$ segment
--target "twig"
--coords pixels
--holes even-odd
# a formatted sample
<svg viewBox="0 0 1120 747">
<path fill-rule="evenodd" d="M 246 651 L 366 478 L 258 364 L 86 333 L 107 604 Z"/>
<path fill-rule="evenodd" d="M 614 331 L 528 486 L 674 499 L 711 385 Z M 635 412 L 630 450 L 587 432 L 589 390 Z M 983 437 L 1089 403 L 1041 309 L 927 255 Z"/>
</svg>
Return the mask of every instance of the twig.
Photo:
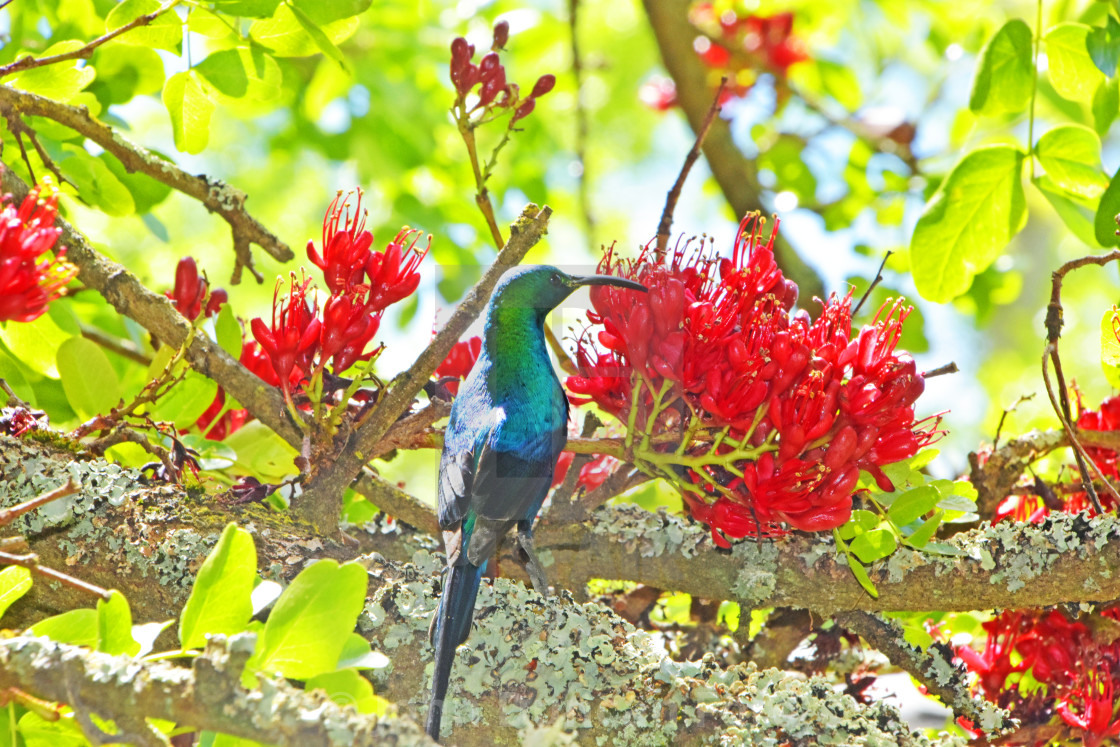
<svg viewBox="0 0 1120 747">
<path fill-rule="evenodd" d="M 24 567 L 34 573 L 84 592 L 97 596 L 106 601 L 110 598 L 110 592 L 107 590 L 48 567 L 40 565 L 38 555 L 32 553 L 21 555 L 17 555 L 5 552 L 0 552 L 0 565 L 12 565 Z"/>
<path fill-rule="evenodd" d="M 179 4 L 183 0 L 171 0 L 151 13 L 137 17 L 128 23 L 93 40 L 77 50 L 41 58 L 35 58 L 29 55 L 19 59 L 0 68 L 0 78 L 26 70 L 75 59 L 89 59 L 95 49 L 131 30 L 141 26 L 148 25 L 157 18 Z M 5 2 L 0 8 L 9 4 Z"/>
<path fill-rule="evenodd" d="M 1063 310 L 1060 297 L 1062 284 L 1067 273 L 1085 266 L 1103 266 L 1120 258 L 1120 249 L 1104 255 L 1090 255 L 1066 262 L 1052 273 L 1052 290 L 1045 323 L 1047 338 L 1042 361 L 1043 377 L 1052 406 L 1059 418 L 1074 449 L 1074 455 L 1090 500 L 1098 513 L 1103 511 L 1087 467 L 1087 461 L 1097 467 L 1084 451 L 1074 431 L 1066 381 L 1063 373 L 1058 347 L 1063 322 Z M 1058 390 L 1056 399 L 1050 382 L 1047 362 L 1053 361 Z M 1102 476 L 1103 482 L 1119 503 L 1120 495 L 1107 479 Z"/>
<path fill-rule="evenodd" d="M 83 337 L 92 341 L 102 347 L 123 357 L 145 366 L 150 365 L 152 361 L 151 357 L 138 348 L 132 342 L 111 336 L 99 329 L 79 322 L 81 333 Z"/>
<path fill-rule="evenodd" d="M 577 192 L 580 209 L 589 245 L 594 248 L 595 219 L 591 205 L 587 161 L 587 148 L 589 131 L 587 113 L 582 94 L 584 78 L 583 73 L 583 62 L 578 35 L 578 12 L 580 0 L 569 0 L 569 29 L 572 60 L 572 72 L 576 86 L 575 109 L 576 136 L 575 141 L 575 155 L 579 170 L 577 181 Z"/>
<path fill-rule="evenodd" d="M 219 214 L 230 226 L 237 258 L 231 283 L 239 283 L 242 270 L 247 269 L 262 283 L 264 277 L 253 267 L 248 250 L 249 244 L 256 244 L 277 260 L 283 262 L 290 261 L 295 256 L 289 248 L 244 209 L 246 194 L 219 180 L 205 175 L 193 175 L 142 147 L 128 140 L 106 124 L 92 117 L 86 108 L 67 105 L 4 85 L 0 85 L 0 106 L 7 112 L 45 117 L 72 129 L 100 146 L 117 158 L 128 172 L 140 172 L 200 202 L 211 212 Z"/>
<path fill-rule="evenodd" d="M 0 510 L 0 526 L 7 526 L 24 514 L 41 506 L 64 497 L 72 495 L 78 491 L 81 486 L 72 478 L 60 487 L 42 494 L 37 497 L 11 507 Z"/>
<path fill-rule="evenodd" d="M 1020 395 L 1014 403 L 1010 407 L 1004 408 L 1002 413 L 994 435 L 992 448 L 994 450 L 998 448 L 998 442 L 1006 419 L 1008 415 L 1016 410 L 1019 405 L 1034 398 L 1034 393 L 1027 395 Z"/>
<path fill-rule="evenodd" d="M 956 363 L 952 361 L 951 362 L 922 373 L 922 377 L 926 379 L 949 374 L 958 373 L 959 369 Z"/>
<path fill-rule="evenodd" d="M 721 110 L 721 99 L 729 79 L 725 75 L 721 80 L 710 106 L 698 130 L 694 144 L 685 159 L 676 181 L 667 195 L 666 201 L 657 231 L 657 240 L 655 256 L 659 260 L 664 256 L 672 225 L 673 214 L 689 172 L 701 154 L 704 141 L 716 117 Z"/>
<path fill-rule="evenodd" d="M 859 301 L 851 313 L 853 317 L 858 313 L 873 291 L 883 279 L 883 273 L 886 264 L 893 252 L 887 251 L 880 265 L 874 278 L 871 283 L 864 292 Z"/>
</svg>

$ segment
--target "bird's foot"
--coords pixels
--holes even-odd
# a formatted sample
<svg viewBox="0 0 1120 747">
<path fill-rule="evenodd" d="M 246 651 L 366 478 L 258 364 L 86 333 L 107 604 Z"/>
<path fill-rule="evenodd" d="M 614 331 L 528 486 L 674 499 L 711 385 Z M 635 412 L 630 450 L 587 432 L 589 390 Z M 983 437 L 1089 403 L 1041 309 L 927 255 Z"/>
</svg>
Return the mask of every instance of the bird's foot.
<svg viewBox="0 0 1120 747">
<path fill-rule="evenodd" d="M 522 529 L 517 532 L 517 540 L 523 552 L 523 565 L 529 576 L 534 589 L 543 596 L 549 596 L 549 589 L 545 573 L 536 555 L 531 531 Z"/>
</svg>

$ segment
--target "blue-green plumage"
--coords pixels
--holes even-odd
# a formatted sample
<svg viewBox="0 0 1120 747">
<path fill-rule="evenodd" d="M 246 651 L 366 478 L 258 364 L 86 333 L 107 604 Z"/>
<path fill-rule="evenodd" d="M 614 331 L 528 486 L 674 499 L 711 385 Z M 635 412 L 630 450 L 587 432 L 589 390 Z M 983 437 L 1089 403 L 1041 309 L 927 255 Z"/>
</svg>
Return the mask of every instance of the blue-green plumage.
<svg viewBox="0 0 1120 747">
<path fill-rule="evenodd" d="M 501 538 L 515 526 L 530 578 L 539 592 L 547 594 L 547 584 L 532 547 L 532 524 L 546 496 L 560 452 L 566 441 L 568 402 L 549 360 L 542 329 L 546 315 L 581 285 L 608 284 L 646 290 L 634 281 L 606 276 L 574 277 L 548 266 L 522 266 L 509 269 L 499 281 L 488 304 L 481 354 L 455 399 L 445 433 L 438 488 L 438 514 L 448 560 L 443 593 L 431 628 L 436 662 L 427 727 L 429 735 L 438 741 L 443 705 L 455 649 L 469 634 L 481 574 Z"/>
</svg>

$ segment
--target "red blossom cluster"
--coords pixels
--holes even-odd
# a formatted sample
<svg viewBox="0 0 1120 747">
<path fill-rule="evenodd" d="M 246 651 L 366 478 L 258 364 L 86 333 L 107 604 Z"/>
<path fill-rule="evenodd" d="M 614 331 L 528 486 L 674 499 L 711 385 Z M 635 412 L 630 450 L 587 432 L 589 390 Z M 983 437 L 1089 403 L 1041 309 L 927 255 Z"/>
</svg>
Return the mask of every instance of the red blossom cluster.
<svg viewBox="0 0 1120 747">
<path fill-rule="evenodd" d="M 321 308 L 313 294 L 310 281 L 291 274 L 287 293 L 282 295 L 279 281 L 275 292 L 271 322 L 256 317 L 250 324 L 254 336 L 269 360 L 276 380 L 288 396 L 296 384 L 324 371 L 329 363 L 334 374 L 339 375 L 358 361 L 369 361 L 378 351 L 367 349 L 378 329 L 385 308 L 415 292 L 419 282 L 418 266 L 430 248 L 417 249 L 416 244 L 421 232 L 403 228 L 383 252 L 371 250 L 373 236 L 365 227 L 365 215 L 361 207 L 362 192 L 358 190 L 353 213 L 349 205 L 350 194 L 339 194 L 331 204 L 324 219 L 321 252 L 310 241 L 307 248 L 309 259 L 322 270 L 330 295 Z"/>
<path fill-rule="evenodd" d="M 1060 494 L 1055 491 L 1047 495 L 1051 498 L 1049 506 L 1044 497 L 1036 493 L 1020 493 L 1009 495 L 997 508 L 994 521 L 1006 519 L 1036 523 L 1043 521 L 1054 510 L 1070 513 L 1088 511 L 1091 516 L 1096 511 L 1084 489 Z M 1106 398 L 1101 404 L 1099 410 L 1082 410 L 1077 422 L 1078 429 L 1094 431 L 1120 431 L 1120 396 Z M 1086 452 L 1105 477 L 1114 482 L 1120 480 L 1118 465 L 1120 454 L 1109 449 L 1097 447 L 1086 447 Z M 1098 497 L 1104 510 L 1112 512 L 1120 507 L 1110 491 L 1098 491 Z"/>
<path fill-rule="evenodd" d="M 784 533 L 783 524 L 805 531 L 829 530 L 846 522 L 852 510 L 852 495 L 861 469 L 870 472 L 885 491 L 894 489 L 880 467 L 910 457 L 937 435 L 936 420 L 916 422 L 913 407 L 925 384 L 910 355 L 895 350 L 909 309 L 900 300 L 885 304 L 872 324 L 854 331 L 851 324 L 851 295 L 830 297 L 816 321 L 804 311 L 793 311 L 798 287 L 783 276 L 773 257 L 774 234 L 763 244 L 756 214 L 744 218 L 730 259 L 702 249 L 690 252 L 687 244 L 661 256 L 648 245 L 636 260 L 618 260 L 609 249 L 598 271 L 638 280 L 650 290 L 647 294 L 627 293 L 610 286 L 592 287 L 590 320 L 599 327 L 597 347 L 584 332 L 574 351 L 580 375 L 568 378 L 568 388 L 628 423 L 632 401 L 637 401 L 636 426 L 646 432 L 693 434 L 676 471 L 687 483 L 683 494 L 692 516 L 711 525 L 716 543 L 727 546 L 725 537 Z"/>
<path fill-rule="evenodd" d="M 694 48 L 699 57 L 712 72 L 715 84 L 725 74 L 730 82 L 724 93 L 722 103 L 731 98 L 746 95 L 760 73 L 770 73 L 780 81 L 784 81 L 792 64 L 810 59 L 803 42 L 792 34 L 794 16 L 791 11 L 768 16 L 743 14 L 724 3 L 703 2 L 694 5 L 690 12 L 690 21 L 703 34 L 697 37 Z M 640 94 L 644 103 L 658 110 L 666 110 L 676 105 L 676 90 L 671 80 L 658 78 L 646 83 Z"/>
<path fill-rule="evenodd" d="M 226 397 L 224 389 L 219 388 L 214 400 L 196 422 L 195 426 L 207 439 L 220 441 L 238 430 L 253 418 L 246 409 L 231 409 L 223 413 Z M 239 360 L 244 366 L 270 386 L 276 386 L 280 383 L 276 377 L 269 358 L 254 340 L 247 340 L 243 342 Z"/>
<path fill-rule="evenodd" d="M 434 370 L 437 377 L 457 378 L 459 381 L 448 381 L 445 385 L 446 389 L 453 395 L 457 394 L 460 381 L 469 374 L 480 354 L 482 341 L 481 337 L 475 335 L 468 340 L 461 341 L 453 345 L 443 362 Z"/>
<path fill-rule="evenodd" d="M 508 82 L 505 69 L 500 61 L 498 51 L 504 48 L 509 36 L 509 22 L 501 21 L 494 26 L 491 51 L 483 56 L 478 64 L 474 64 L 475 47 L 462 37 L 456 37 L 451 44 L 450 78 L 458 97 L 460 105 L 477 86 L 477 100 L 470 111 L 481 109 L 509 109 L 514 112 L 510 125 L 529 115 L 535 107 L 536 99 L 550 92 L 556 84 L 555 76 L 551 74 L 541 75 L 527 97 L 521 99 L 518 84 Z"/>
<path fill-rule="evenodd" d="M 60 248 L 50 259 L 41 259 L 56 243 L 62 230 L 54 225 L 57 217 L 57 191 L 48 182 L 34 188 L 17 208 L 12 195 L 4 195 L 0 201 L 0 321 L 31 322 L 45 313 L 50 302 L 61 295 L 61 290 L 77 273 L 77 268 L 63 261 L 66 248 Z"/>
<path fill-rule="evenodd" d="M 987 636 L 982 652 L 967 646 L 956 647 L 956 654 L 977 677 L 977 688 L 987 699 L 1010 711 L 1012 716 L 1020 720 L 1025 730 L 1040 735 L 1035 744 L 1068 743 L 1075 738 L 1089 747 L 1110 743 L 1120 734 L 1120 715 L 1115 697 L 1120 676 L 1120 639 L 1112 631 L 1120 620 L 1120 607 L 1113 607 L 1100 612 L 1092 624 L 1071 619 L 1062 611 L 1004 611 L 983 625 Z"/>
<path fill-rule="evenodd" d="M 196 262 L 193 258 L 188 256 L 181 259 L 177 265 L 173 290 L 165 293 L 165 296 L 171 299 L 177 311 L 187 319 L 193 321 L 202 313 L 202 302 L 206 297 L 208 286 L 207 280 L 200 276 Z M 222 305 L 228 302 L 228 293 L 223 289 L 215 289 L 210 292 L 205 311 L 205 316 L 209 317 L 218 313 Z"/>
</svg>

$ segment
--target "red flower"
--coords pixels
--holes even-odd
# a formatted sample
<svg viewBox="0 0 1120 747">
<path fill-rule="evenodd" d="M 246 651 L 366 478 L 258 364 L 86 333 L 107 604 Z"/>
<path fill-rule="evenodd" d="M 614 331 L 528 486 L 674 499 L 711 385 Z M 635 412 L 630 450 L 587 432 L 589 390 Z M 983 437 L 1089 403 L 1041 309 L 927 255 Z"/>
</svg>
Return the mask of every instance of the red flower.
<svg viewBox="0 0 1120 747">
<path fill-rule="evenodd" d="M 605 455 L 597 455 L 582 466 L 576 484 L 588 492 L 597 488 L 611 475 L 618 465 L 618 459 Z M 557 462 L 551 487 L 557 487 L 564 481 L 574 459 L 574 454 L 570 452 L 562 452 Z"/>
<path fill-rule="evenodd" d="M 420 275 L 417 270 L 420 263 L 430 250 L 431 242 L 430 235 L 426 247 L 421 251 L 416 248 L 416 244 L 423 232 L 407 228 L 401 229 L 393 240 L 387 246 L 384 252 L 372 252 L 366 261 L 365 272 L 369 280 L 369 287 L 366 305 L 369 312 L 379 312 L 412 294 L 419 285 Z"/>
<path fill-rule="evenodd" d="M 365 229 L 366 212 L 362 208 L 362 190 L 358 189 L 353 192 L 344 193 L 340 190 L 330 205 L 324 217 L 322 239 L 322 255 L 317 251 L 312 240 L 308 242 L 307 253 L 310 261 L 323 271 L 325 283 L 332 294 L 348 292 L 361 284 L 366 266 L 371 257 L 372 234 Z M 352 215 L 349 204 L 351 194 L 356 194 L 355 207 Z"/>
<path fill-rule="evenodd" d="M 375 353 L 364 350 L 379 328 L 380 313 L 370 314 L 365 307 L 353 297 L 345 295 L 334 295 L 325 303 L 320 331 L 319 355 L 323 365 L 333 358 L 333 369 L 335 374 L 340 374 L 357 361 L 369 359 Z"/>
<path fill-rule="evenodd" d="M 202 311 L 201 304 L 206 295 L 208 285 L 206 280 L 200 277 L 195 260 L 190 256 L 181 258 L 177 266 L 175 274 L 175 284 L 173 290 L 164 294 L 173 302 L 177 311 L 190 321 L 196 320 Z M 210 294 L 205 311 L 205 316 L 210 317 L 219 312 L 222 305 L 228 302 L 228 293 L 222 289 L 214 289 Z"/>
<path fill-rule="evenodd" d="M 916 422 L 912 407 L 925 385 L 910 356 L 895 350 L 908 309 L 901 300 L 885 305 L 872 324 L 858 331 L 852 329 L 850 296 L 830 298 L 815 322 L 803 311 L 792 313 L 798 289 L 783 276 L 772 255 L 773 236 L 763 244 L 755 216 L 745 218 L 730 258 L 680 247 L 660 257 L 648 245 L 636 261 L 617 260 L 610 249 L 600 264 L 600 272 L 636 279 L 650 290 L 646 295 L 623 292 L 612 286 L 593 286 L 591 321 L 599 327 L 597 348 L 586 330 L 577 341 L 575 358 L 581 374 L 568 380 L 568 387 L 628 423 L 634 388 L 638 387 L 636 426 L 654 434 L 705 430 L 710 435 L 696 442 L 662 447 L 679 456 L 678 471 L 689 476 L 683 497 L 694 517 L 711 524 L 716 542 L 726 544 L 720 532 L 730 537 L 781 534 L 783 525 L 807 531 L 827 530 L 843 524 L 850 516 L 854 489 L 861 469 L 872 472 L 885 490 L 894 490 L 880 466 L 908 458 L 935 437 L 937 420 Z"/>
<path fill-rule="evenodd" d="M 306 297 L 309 281 L 297 283 L 293 272 L 290 281 L 288 297 L 281 300 L 279 281 L 274 292 L 273 310 L 271 325 L 267 324 L 260 318 L 254 318 L 250 325 L 254 336 L 268 357 L 275 375 L 286 394 L 290 392 L 292 377 L 301 380 L 312 372 L 312 363 L 319 346 L 321 323 L 317 316 L 317 309 L 310 305 Z"/>
<path fill-rule="evenodd" d="M 434 374 L 440 377 L 456 377 L 462 380 L 468 375 L 480 355 L 482 339 L 478 336 L 474 336 L 467 340 L 458 342 L 453 346 L 444 360 L 435 370 Z M 459 384 L 458 380 L 446 383 L 446 388 L 453 394 L 457 394 Z"/>
<path fill-rule="evenodd" d="M 77 274 L 77 269 L 62 260 L 66 249 L 60 248 L 51 259 L 39 259 L 56 244 L 62 230 L 54 225 L 57 217 L 57 191 L 48 183 L 34 187 L 17 209 L 10 194 L 3 196 L 0 212 L 0 321 L 31 322 L 46 312 L 50 301 L 60 296 L 62 288 Z"/>
</svg>

